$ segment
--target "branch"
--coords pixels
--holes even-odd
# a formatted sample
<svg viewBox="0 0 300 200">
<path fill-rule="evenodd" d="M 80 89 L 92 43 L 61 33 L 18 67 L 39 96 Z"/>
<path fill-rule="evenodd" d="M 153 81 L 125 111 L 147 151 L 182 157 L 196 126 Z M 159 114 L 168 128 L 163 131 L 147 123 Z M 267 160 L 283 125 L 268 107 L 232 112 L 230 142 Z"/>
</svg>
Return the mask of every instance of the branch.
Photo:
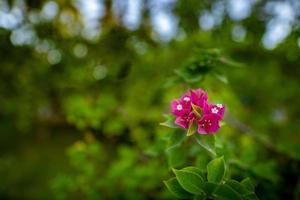
<svg viewBox="0 0 300 200">
<path fill-rule="evenodd" d="M 286 157 L 289 156 L 278 150 L 276 146 L 272 143 L 262 134 L 258 133 L 244 123 L 240 121 L 236 118 L 230 114 L 227 113 L 226 117 L 225 118 L 225 122 L 235 128 L 244 133 L 248 135 L 258 142 L 262 144 L 264 146 L 270 151 L 278 155 Z"/>
</svg>

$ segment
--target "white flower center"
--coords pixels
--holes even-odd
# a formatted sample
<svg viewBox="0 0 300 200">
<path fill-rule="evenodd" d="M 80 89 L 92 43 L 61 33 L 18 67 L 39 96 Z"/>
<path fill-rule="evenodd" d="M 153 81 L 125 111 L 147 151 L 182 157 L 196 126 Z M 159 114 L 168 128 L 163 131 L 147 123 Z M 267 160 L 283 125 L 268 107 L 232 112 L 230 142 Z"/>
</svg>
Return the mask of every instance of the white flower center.
<svg viewBox="0 0 300 200">
<path fill-rule="evenodd" d="M 216 105 L 218 108 L 222 108 L 224 106 L 222 104 L 218 104 Z"/>
<path fill-rule="evenodd" d="M 178 109 L 176 110 L 182 110 L 182 105 L 180 104 L 178 104 L 176 108 Z"/>
<path fill-rule="evenodd" d="M 219 110 L 218 109 L 214 107 L 214 108 L 211 109 L 211 112 L 215 114 L 217 114 Z"/>
<path fill-rule="evenodd" d="M 187 102 L 190 101 L 190 97 L 184 97 L 184 99 L 183 100 Z"/>
</svg>

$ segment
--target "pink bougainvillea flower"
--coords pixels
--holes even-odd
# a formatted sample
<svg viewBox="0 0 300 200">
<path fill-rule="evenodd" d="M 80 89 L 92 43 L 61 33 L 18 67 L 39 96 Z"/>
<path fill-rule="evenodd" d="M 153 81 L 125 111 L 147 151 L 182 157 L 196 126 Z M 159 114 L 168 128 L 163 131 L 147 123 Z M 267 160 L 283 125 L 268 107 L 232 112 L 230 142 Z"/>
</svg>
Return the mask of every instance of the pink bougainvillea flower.
<svg viewBox="0 0 300 200">
<path fill-rule="evenodd" d="M 190 112 L 187 116 L 177 117 L 176 116 L 175 124 L 176 124 L 186 129 L 188 129 L 191 123 L 193 123 L 196 119 L 196 117 L 194 113 Z"/>
<path fill-rule="evenodd" d="M 201 134 L 209 134 L 214 133 L 218 131 L 220 127 L 219 124 L 219 120 L 220 120 L 219 116 L 211 114 L 205 114 L 207 115 L 203 115 L 203 116 L 198 122 L 198 133 Z"/>
<path fill-rule="evenodd" d="M 205 110 L 205 114 L 213 114 L 219 116 L 221 120 L 224 116 L 225 110 L 225 106 L 221 104 L 208 104 Z"/>
<path fill-rule="evenodd" d="M 191 100 L 193 104 L 202 108 L 204 108 L 206 104 L 208 99 L 208 95 L 207 94 L 204 90 L 200 89 L 195 89 L 197 90 L 191 90 L 190 92 L 191 96 Z"/>
<path fill-rule="evenodd" d="M 172 113 L 176 116 L 179 117 L 185 116 L 189 114 L 190 112 L 190 105 L 186 105 L 185 103 L 180 100 L 173 100 L 171 104 Z"/>
<path fill-rule="evenodd" d="M 176 117 L 175 124 L 183 128 L 188 129 L 193 123 L 197 124 L 198 128 L 198 134 L 210 134 L 214 133 L 218 131 L 220 127 L 219 122 L 223 119 L 225 111 L 225 106 L 221 104 L 213 104 L 208 101 L 208 93 L 201 89 L 195 89 L 197 90 L 192 90 L 182 95 L 180 99 L 173 100 L 171 103 L 172 114 Z"/>
<path fill-rule="evenodd" d="M 187 119 L 182 117 L 177 117 L 175 120 L 175 124 L 176 124 L 186 129 L 189 127 L 189 123 Z"/>
<path fill-rule="evenodd" d="M 191 107 L 191 102 L 192 104 L 191 99 L 191 97 L 189 93 L 184 94 L 180 99 L 180 102 L 183 106 L 184 107 L 188 109 L 192 108 Z"/>
</svg>

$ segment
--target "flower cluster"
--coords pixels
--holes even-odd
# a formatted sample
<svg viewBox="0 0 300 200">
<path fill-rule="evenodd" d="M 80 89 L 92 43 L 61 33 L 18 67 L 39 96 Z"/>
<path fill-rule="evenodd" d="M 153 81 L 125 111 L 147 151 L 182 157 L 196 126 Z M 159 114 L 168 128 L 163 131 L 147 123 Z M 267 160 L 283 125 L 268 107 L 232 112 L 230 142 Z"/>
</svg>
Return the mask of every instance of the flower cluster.
<svg viewBox="0 0 300 200">
<path fill-rule="evenodd" d="M 208 95 L 204 90 L 200 89 L 192 90 L 182 95 L 180 99 L 173 100 L 171 103 L 172 114 L 176 117 L 175 123 L 180 126 L 188 130 L 191 126 L 196 124 L 198 127 L 198 134 L 209 134 L 217 132 L 220 127 L 219 123 L 223 118 L 225 110 L 225 106 L 221 104 L 211 104 L 208 100 Z"/>
</svg>

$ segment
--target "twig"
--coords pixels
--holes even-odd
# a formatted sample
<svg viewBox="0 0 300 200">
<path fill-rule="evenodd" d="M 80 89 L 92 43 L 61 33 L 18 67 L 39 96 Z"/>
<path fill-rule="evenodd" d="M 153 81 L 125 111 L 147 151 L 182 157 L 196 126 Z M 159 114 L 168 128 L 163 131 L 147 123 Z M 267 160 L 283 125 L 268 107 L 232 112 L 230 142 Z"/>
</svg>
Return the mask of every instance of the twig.
<svg viewBox="0 0 300 200">
<path fill-rule="evenodd" d="M 268 140 L 260 134 L 255 131 L 251 128 L 230 114 L 227 113 L 226 117 L 225 118 L 225 122 L 230 125 L 242 132 L 250 136 L 257 141 L 263 145 L 272 152 L 281 156 L 282 156 L 286 157 L 287 155 L 277 149 L 275 145 L 274 145 Z"/>
</svg>

